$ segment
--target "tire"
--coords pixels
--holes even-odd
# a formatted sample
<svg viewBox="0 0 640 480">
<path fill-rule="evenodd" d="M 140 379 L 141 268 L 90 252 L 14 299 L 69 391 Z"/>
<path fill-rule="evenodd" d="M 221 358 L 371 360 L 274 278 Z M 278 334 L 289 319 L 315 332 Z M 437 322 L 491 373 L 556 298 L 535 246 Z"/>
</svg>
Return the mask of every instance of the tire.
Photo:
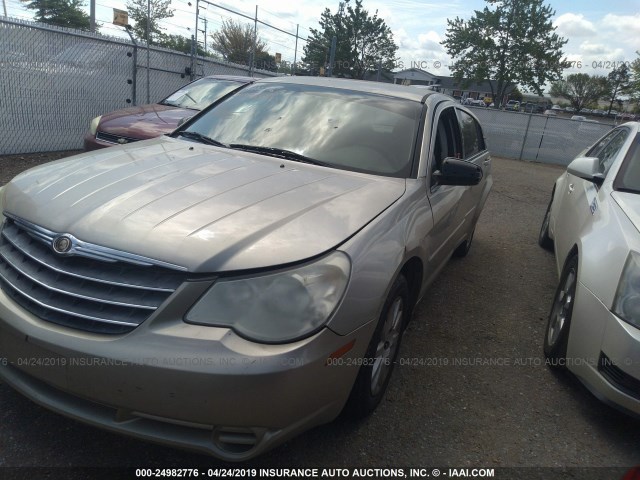
<svg viewBox="0 0 640 480">
<path fill-rule="evenodd" d="M 553 199 L 554 194 L 552 192 L 552 196 L 546 211 L 545 216 L 540 229 L 538 240 L 538 244 L 544 249 L 550 251 L 554 251 L 554 242 L 549 236 L 549 227 L 550 215 Z"/>
<path fill-rule="evenodd" d="M 471 247 L 475 231 L 475 226 L 471 233 L 470 237 L 462 243 L 454 250 L 453 255 L 454 257 L 461 258 L 466 257 Z"/>
<path fill-rule="evenodd" d="M 376 408 L 382 399 L 389 383 L 400 348 L 402 337 L 411 309 L 408 283 L 403 275 L 399 275 L 395 281 L 384 304 L 378 324 L 367 349 L 363 364 L 360 369 L 345 407 L 343 413 L 350 418 L 359 419 L 369 416 Z"/>
<path fill-rule="evenodd" d="M 562 369 L 566 368 L 566 357 L 567 347 L 575 298 L 578 274 L 578 255 L 573 255 L 566 263 L 556 290 L 546 329 L 544 343 L 544 354 L 548 364 L 551 368 L 558 369 Z"/>
</svg>

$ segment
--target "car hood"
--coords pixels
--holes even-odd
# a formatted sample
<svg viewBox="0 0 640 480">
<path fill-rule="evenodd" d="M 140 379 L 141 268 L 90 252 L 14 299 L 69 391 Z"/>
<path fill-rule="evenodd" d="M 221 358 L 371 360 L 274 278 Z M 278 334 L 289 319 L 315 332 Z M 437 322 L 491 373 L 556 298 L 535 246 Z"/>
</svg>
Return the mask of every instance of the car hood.
<svg viewBox="0 0 640 480">
<path fill-rule="evenodd" d="M 611 196 L 630 220 L 638 231 L 640 231 L 640 194 L 626 192 L 614 191 Z"/>
<path fill-rule="evenodd" d="M 99 131 L 115 135 L 133 138 L 146 139 L 160 136 L 164 134 L 169 133 L 176 129 L 180 120 L 186 117 L 191 117 L 198 113 L 198 111 L 189 109 L 157 104 L 146 105 L 118 110 L 102 116 L 98 128 Z"/>
<path fill-rule="evenodd" d="M 194 272 L 217 272 L 261 268 L 301 261 L 326 252 L 345 241 L 402 196 L 405 190 L 405 180 L 356 173 L 304 164 L 165 137 L 83 154 L 34 168 L 18 176 L 4 187 L 4 208 L 7 212 L 58 233 L 69 233 L 81 240 L 183 266 Z"/>
</svg>

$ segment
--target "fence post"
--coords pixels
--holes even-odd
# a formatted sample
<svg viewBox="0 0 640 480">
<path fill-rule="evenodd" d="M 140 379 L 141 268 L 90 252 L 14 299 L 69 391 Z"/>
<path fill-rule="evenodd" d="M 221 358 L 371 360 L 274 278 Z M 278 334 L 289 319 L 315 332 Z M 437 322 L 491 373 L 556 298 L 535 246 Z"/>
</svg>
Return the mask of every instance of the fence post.
<svg viewBox="0 0 640 480">
<path fill-rule="evenodd" d="M 546 131 L 546 127 L 549 119 L 549 116 L 547 115 L 544 116 L 546 117 L 545 122 L 543 128 L 543 130 L 538 148 L 535 161 L 537 161 L 542 143 L 544 138 L 544 135 Z"/>
<path fill-rule="evenodd" d="M 523 153 L 528 134 L 528 132 L 531 121 L 533 114 L 529 114 L 528 122 L 527 123 L 524 136 L 520 153 L 519 158 L 520 162 L 522 159 Z"/>
<path fill-rule="evenodd" d="M 147 62 L 146 81 L 146 103 L 149 104 L 150 102 L 150 37 L 150 24 L 151 26 L 150 19 L 150 0 L 147 0 L 147 21 L 146 26 L 147 30 L 147 34 L 146 38 L 147 42 L 146 58 Z"/>
<path fill-rule="evenodd" d="M 133 44 L 133 51 L 132 60 L 133 58 L 132 67 L 132 105 L 137 107 L 137 52 L 138 46 L 136 41 L 134 37 L 131 32 L 131 25 L 126 25 L 125 29 L 127 33 L 128 33 Z"/>
</svg>

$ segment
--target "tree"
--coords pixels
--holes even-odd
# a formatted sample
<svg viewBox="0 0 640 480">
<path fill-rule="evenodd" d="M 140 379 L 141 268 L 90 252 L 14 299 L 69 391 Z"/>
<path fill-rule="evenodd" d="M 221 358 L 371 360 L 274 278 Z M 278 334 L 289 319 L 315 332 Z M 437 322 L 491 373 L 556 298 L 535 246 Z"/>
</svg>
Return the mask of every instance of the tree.
<svg viewBox="0 0 640 480">
<path fill-rule="evenodd" d="M 248 24 L 242 24 L 230 19 L 224 21 L 220 29 L 210 35 L 211 39 L 211 48 L 215 51 L 219 52 L 226 61 L 244 65 L 249 65 L 253 42 L 253 27 Z M 257 52 L 265 50 L 267 44 L 261 39 L 257 37 L 255 48 Z"/>
<path fill-rule="evenodd" d="M 552 83 L 549 92 L 553 97 L 560 97 L 568 100 L 577 113 L 591 103 L 595 103 L 606 94 L 607 86 L 607 82 L 605 78 L 600 76 L 591 76 L 585 73 L 569 74 L 565 79 Z"/>
<path fill-rule="evenodd" d="M 36 21 L 52 25 L 83 30 L 87 31 L 90 30 L 90 18 L 82 9 L 85 3 L 81 0 L 21 0 L 27 9 L 35 10 L 35 19 Z"/>
<path fill-rule="evenodd" d="M 136 37 L 141 40 L 147 41 L 147 23 L 148 1 L 150 9 L 149 22 L 149 44 L 158 44 L 162 41 L 163 35 L 162 29 L 159 25 L 160 20 L 173 17 L 175 10 L 170 9 L 171 0 L 129 0 L 127 2 L 128 17 L 134 21 L 133 30 Z"/>
<path fill-rule="evenodd" d="M 341 1 L 338 12 L 334 15 L 327 7 L 323 12 L 319 21 L 321 30 L 310 28 L 311 34 L 307 43 L 304 47 L 304 56 L 303 61 L 311 65 L 313 71 L 317 72 L 320 68 L 328 65 L 332 40 L 333 35 L 337 38 L 333 75 L 338 76 L 362 79 L 368 71 L 377 70 L 379 63 L 382 62 L 382 68 L 388 71 L 395 69 L 397 46 L 394 42 L 392 32 L 383 19 L 377 16 L 377 10 L 372 17 L 362 6 L 362 0 L 355 0 L 355 9 L 350 0 Z"/>
<path fill-rule="evenodd" d="M 621 64 L 610 72 L 607 77 L 607 98 L 611 100 L 607 112 L 609 114 L 612 108 L 614 102 L 618 101 L 618 95 L 626 93 L 631 89 L 631 78 L 628 66 L 625 62 L 621 62 Z"/>
<path fill-rule="evenodd" d="M 454 61 L 450 68 L 457 79 L 467 78 L 469 82 L 477 82 L 485 80 L 496 80 L 496 91 L 491 90 L 498 109 L 509 86 L 518 84 L 541 95 L 545 83 L 560 79 L 563 68 L 562 49 L 567 40 L 555 34 L 551 19 L 556 13 L 550 6 L 543 5 L 543 0 L 485 0 L 493 9 L 486 6 L 482 11 L 476 10 L 468 22 L 458 17 L 454 20 L 447 20 L 448 25 L 445 38 L 442 43 Z"/>
<path fill-rule="evenodd" d="M 176 51 L 182 52 L 187 54 L 191 54 L 192 47 L 192 43 L 191 39 L 183 36 L 174 34 L 166 35 L 163 34 L 156 43 L 159 46 Z M 197 54 L 200 56 L 205 56 L 206 54 L 202 47 L 198 46 Z"/>
<path fill-rule="evenodd" d="M 509 97 L 510 100 L 515 100 L 521 102 L 522 102 L 523 98 L 523 93 L 516 87 L 510 92 Z"/>
<path fill-rule="evenodd" d="M 635 104 L 634 111 L 640 114 L 640 51 L 637 52 L 638 57 L 631 64 L 630 69 L 631 81 L 629 87 L 629 91 L 630 99 L 631 103 Z"/>
<path fill-rule="evenodd" d="M 250 65 L 252 48 L 253 44 L 254 30 L 250 24 L 241 24 L 230 19 L 224 21 L 220 29 L 210 35 L 212 41 L 211 44 L 212 49 L 220 53 L 224 60 L 243 65 Z M 275 58 L 268 53 L 266 44 L 262 39 L 258 37 L 255 43 L 255 56 L 254 65 L 258 68 L 275 71 L 276 67 Z"/>
</svg>

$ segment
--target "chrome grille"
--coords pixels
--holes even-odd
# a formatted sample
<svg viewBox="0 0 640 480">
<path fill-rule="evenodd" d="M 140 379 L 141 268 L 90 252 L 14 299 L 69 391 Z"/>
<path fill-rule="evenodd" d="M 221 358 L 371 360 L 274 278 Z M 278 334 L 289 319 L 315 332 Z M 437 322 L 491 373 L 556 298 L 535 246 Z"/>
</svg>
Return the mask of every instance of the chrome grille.
<svg viewBox="0 0 640 480">
<path fill-rule="evenodd" d="M 102 141 L 115 144 L 123 144 L 135 142 L 140 140 L 140 139 L 111 134 L 104 132 L 98 131 L 96 134 L 96 139 Z"/>
<path fill-rule="evenodd" d="M 74 248 L 71 255 L 65 256 L 57 254 L 51 249 L 51 241 L 57 234 L 14 217 L 8 217 L 3 226 L 0 238 L 0 287 L 21 306 L 43 320 L 73 328 L 100 333 L 126 333 L 141 324 L 167 299 L 186 278 L 187 273 L 183 268 L 144 257 L 114 250 L 80 241 L 74 238 Z"/>
</svg>

